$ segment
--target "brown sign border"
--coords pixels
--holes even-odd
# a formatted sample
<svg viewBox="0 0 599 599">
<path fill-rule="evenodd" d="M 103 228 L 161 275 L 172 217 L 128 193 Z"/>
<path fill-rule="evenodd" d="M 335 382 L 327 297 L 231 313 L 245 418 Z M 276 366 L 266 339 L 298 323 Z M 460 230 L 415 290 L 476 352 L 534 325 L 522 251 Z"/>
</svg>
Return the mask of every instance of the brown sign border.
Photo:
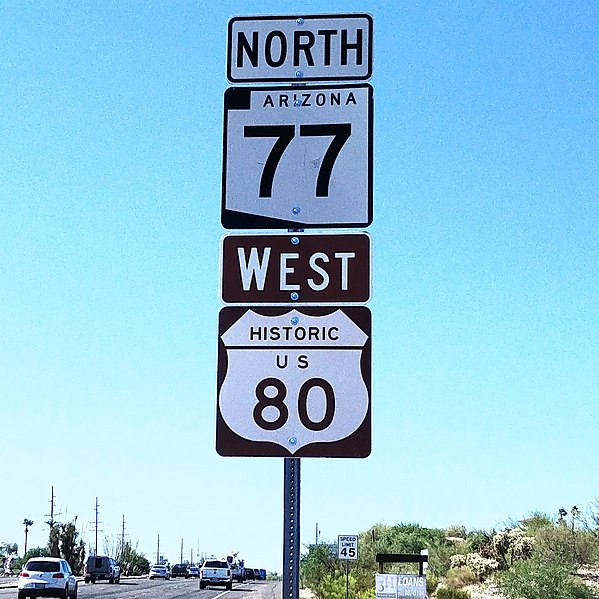
<svg viewBox="0 0 599 599">
<path fill-rule="evenodd" d="M 219 311 L 217 387 L 216 436 L 216 450 L 219 455 L 227 457 L 272 457 L 295 458 L 320 457 L 339 458 L 365 458 L 371 454 L 371 394 L 372 323 L 370 309 L 364 306 L 315 307 L 309 306 L 285 307 L 263 306 L 226 306 Z M 227 353 L 221 336 L 249 310 L 265 316 L 277 316 L 293 310 L 309 316 L 321 316 L 330 314 L 341 309 L 368 337 L 362 352 L 361 363 L 361 373 L 368 392 L 368 408 L 366 417 L 358 429 L 346 438 L 328 443 L 314 443 L 303 447 L 294 453 L 275 443 L 252 441 L 239 436 L 231 430 L 224 420 L 220 412 L 219 401 L 221 388 L 227 373 Z"/>
<path fill-rule="evenodd" d="M 234 234 L 224 236 L 221 240 L 221 272 L 220 291 L 223 303 L 242 304 L 326 304 L 364 303 L 370 300 L 371 290 L 371 239 L 368 233 L 335 233 L 323 234 L 295 233 L 264 235 L 256 234 Z M 318 283 L 322 280 L 321 275 L 309 267 L 308 258 L 318 250 L 330 254 L 336 251 L 354 251 L 357 255 L 349 264 L 350 281 L 348 290 L 332 289 L 333 283 L 324 291 L 314 291 L 305 282 L 308 277 L 314 277 Z M 257 291 L 255 279 L 249 291 L 243 291 L 237 254 L 237 248 L 242 247 L 246 249 L 246 260 L 250 248 L 258 247 L 261 260 L 266 246 L 272 247 L 269 270 L 263 291 Z M 300 254 L 300 258 L 289 263 L 296 271 L 289 276 L 289 283 L 304 283 L 303 288 L 297 292 L 297 297 L 293 298 L 291 291 L 281 291 L 279 285 L 279 256 L 286 251 Z M 341 274 L 341 261 L 332 260 L 325 266 L 332 280 L 339 281 Z M 293 243 L 294 237 L 297 243 Z"/>
</svg>

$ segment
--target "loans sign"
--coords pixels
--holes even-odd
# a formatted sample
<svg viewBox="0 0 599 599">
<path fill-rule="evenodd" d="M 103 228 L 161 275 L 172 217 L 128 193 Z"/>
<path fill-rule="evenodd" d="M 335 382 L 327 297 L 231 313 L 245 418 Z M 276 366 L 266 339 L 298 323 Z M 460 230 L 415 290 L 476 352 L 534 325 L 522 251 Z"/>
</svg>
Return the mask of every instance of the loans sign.
<svg viewBox="0 0 599 599">
<path fill-rule="evenodd" d="M 376 574 L 376 599 L 424 599 L 428 598 L 426 586 L 426 577 L 414 574 Z"/>
<path fill-rule="evenodd" d="M 274 304 L 297 303 L 355 303 L 368 301 L 370 297 L 370 237 L 367 233 L 345 234 L 341 233 L 321 234 L 288 233 L 271 235 L 227 235 L 222 239 L 221 252 L 221 299 L 227 303 L 269 303 Z"/>
<path fill-rule="evenodd" d="M 288 307 L 224 307 L 219 314 L 218 394 L 216 450 L 222 456 L 322 457 L 365 457 L 370 454 L 371 442 L 370 434 L 371 316 L 367 307 L 347 307 L 340 308 L 306 307 L 293 309 Z"/>
<path fill-rule="evenodd" d="M 329 15 L 235 17 L 229 21 L 228 34 L 227 77 L 232 82 L 284 82 L 366 80 L 372 76 L 372 15 L 358 13 Z"/>
<path fill-rule="evenodd" d="M 244 228 L 362 227 L 371 224 L 372 218 L 373 95 L 371 86 L 366 83 L 350 86 L 230 88 L 226 91 L 224 101 L 223 177 L 222 184 L 222 223 L 225 228 Z"/>
</svg>

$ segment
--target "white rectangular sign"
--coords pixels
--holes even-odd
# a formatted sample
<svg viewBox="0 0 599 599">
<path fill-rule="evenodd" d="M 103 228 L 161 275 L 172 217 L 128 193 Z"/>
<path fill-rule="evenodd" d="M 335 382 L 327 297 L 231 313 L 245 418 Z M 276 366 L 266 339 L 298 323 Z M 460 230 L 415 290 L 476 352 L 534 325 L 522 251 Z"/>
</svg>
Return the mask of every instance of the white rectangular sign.
<svg viewBox="0 0 599 599">
<path fill-rule="evenodd" d="M 349 560 L 358 560 L 358 535 L 338 535 L 338 559 Z"/>
<path fill-rule="evenodd" d="M 372 18 L 370 14 L 357 14 L 234 17 L 229 21 L 228 36 L 227 77 L 232 82 L 287 82 L 368 80 L 372 73 Z"/>
<path fill-rule="evenodd" d="M 372 223 L 372 161 L 373 151 L 372 108 L 373 100 L 372 87 L 367 84 L 292 88 L 286 87 L 230 88 L 225 92 L 222 226 L 232 229 L 328 227 L 364 227 Z"/>
<path fill-rule="evenodd" d="M 426 577 L 413 574 L 376 574 L 376 599 L 424 599 L 428 598 L 426 586 Z"/>
</svg>

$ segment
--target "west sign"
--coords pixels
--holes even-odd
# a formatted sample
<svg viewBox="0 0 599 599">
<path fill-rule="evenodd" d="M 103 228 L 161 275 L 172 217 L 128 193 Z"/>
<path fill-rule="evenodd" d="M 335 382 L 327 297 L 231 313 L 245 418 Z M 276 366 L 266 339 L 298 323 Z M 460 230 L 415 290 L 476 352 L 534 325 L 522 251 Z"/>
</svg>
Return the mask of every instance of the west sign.
<svg viewBox="0 0 599 599">
<path fill-rule="evenodd" d="M 372 179 L 373 149 L 372 110 L 373 100 L 372 87 L 366 83 L 353 85 L 289 87 L 229 88 L 225 94 L 221 223 L 228 229 L 335 227 L 361 227 L 372 223 Z"/>
<path fill-rule="evenodd" d="M 229 235 L 222 238 L 221 255 L 221 298 L 224 303 L 266 303 L 275 304 L 298 303 L 360 303 L 370 300 L 370 237 L 367 233 L 345 234 L 318 234 L 288 233 L 276 235 Z"/>
<path fill-rule="evenodd" d="M 370 14 L 352 14 L 288 16 L 235 17 L 229 21 L 228 38 L 227 77 L 232 82 L 285 82 L 367 80 L 372 76 L 372 18 Z"/>
</svg>

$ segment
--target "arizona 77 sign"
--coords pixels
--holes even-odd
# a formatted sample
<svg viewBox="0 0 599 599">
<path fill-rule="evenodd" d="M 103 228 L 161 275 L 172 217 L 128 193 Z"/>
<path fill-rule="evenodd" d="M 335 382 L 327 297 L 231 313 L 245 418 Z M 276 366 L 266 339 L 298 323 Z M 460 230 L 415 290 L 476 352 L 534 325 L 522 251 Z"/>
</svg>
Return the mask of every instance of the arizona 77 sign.
<svg viewBox="0 0 599 599">
<path fill-rule="evenodd" d="M 228 229 L 251 228 L 358 227 L 371 225 L 372 219 L 372 87 L 367 84 L 310 87 L 229 88 L 225 94 L 222 200 L 222 225 Z"/>
<path fill-rule="evenodd" d="M 224 307 L 219 316 L 218 391 L 216 450 L 221 456 L 323 457 L 368 457 L 371 447 L 370 402 L 371 354 L 371 315 L 367 307 L 347 307 L 339 308 L 305 307 Z"/>
</svg>

